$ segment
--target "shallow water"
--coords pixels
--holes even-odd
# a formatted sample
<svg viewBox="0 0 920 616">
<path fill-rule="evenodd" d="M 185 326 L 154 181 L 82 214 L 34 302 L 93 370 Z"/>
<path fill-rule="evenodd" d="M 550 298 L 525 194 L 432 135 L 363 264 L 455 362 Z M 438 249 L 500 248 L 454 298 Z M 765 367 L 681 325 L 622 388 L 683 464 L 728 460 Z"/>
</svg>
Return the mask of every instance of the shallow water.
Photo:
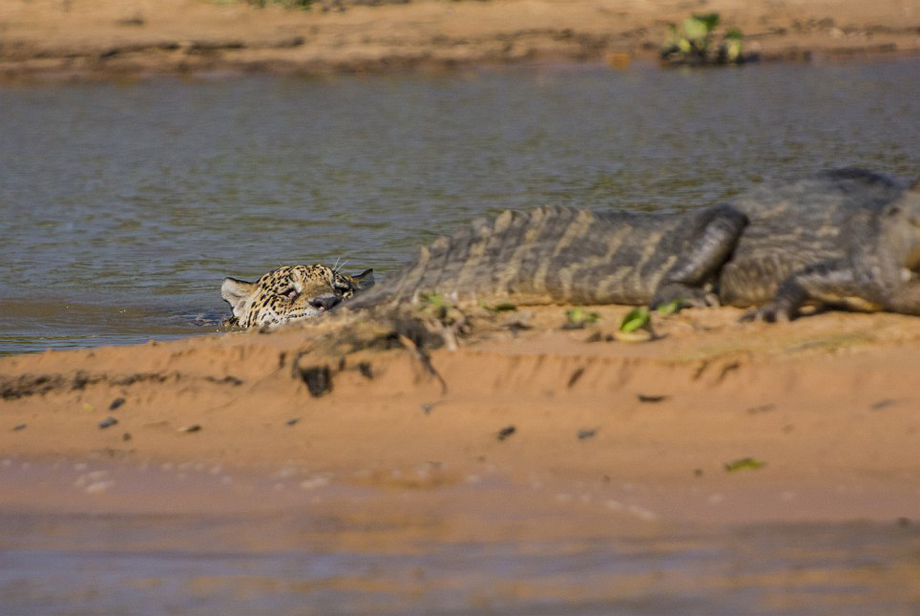
<svg viewBox="0 0 920 616">
<path fill-rule="evenodd" d="M 66 84 L 0 88 L 0 353 L 145 341 L 208 332 L 195 317 L 210 323 L 225 310 L 218 289 L 224 275 L 251 279 L 282 263 L 348 260 L 347 269 L 389 271 L 411 255 L 411 248 L 482 214 L 543 204 L 567 204 L 593 208 L 680 209 L 708 205 L 766 178 L 793 177 L 834 166 L 857 165 L 900 176 L 917 176 L 920 162 L 920 60 L 881 63 L 749 66 L 738 70 L 664 71 L 642 65 L 621 73 L 599 66 L 507 68 L 433 77 L 413 75 L 311 79 L 266 76 L 216 79 L 161 80 L 124 84 Z"/>
<path fill-rule="evenodd" d="M 920 550 L 917 534 L 878 525 L 768 525 L 738 528 L 727 534 L 714 535 L 703 531 L 638 539 L 595 538 L 590 540 L 518 543 L 413 544 L 404 552 L 329 552 L 315 549 L 306 538 L 284 550 L 248 551 L 202 541 L 202 536 L 235 530 L 228 521 L 181 517 L 92 519 L 46 518 L 32 523 L 52 525 L 66 538 L 106 544 L 106 537 L 127 527 L 147 526 L 147 534 L 168 533 L 189 542 L 180 549 L 161 549 L 128 541 L 113 549 L 95 547 L 77 548 L 7 549 L 0 556 L 0 592 L 11 615 L 90 615 L 159 616 L 164 614 L 201 615 L 293 615 L 370 614 L 641 615 L 710 616 L 716 614 L 862 616 L 866 614 L 916 615 L 920 603 L 908 587 L 919 566 L 904 547 L 905 539 Z"/>
<path fill-rule="evenodd" d="M 165 614 L 275 616 L 350 614 L 667 615 L 849 616 L 917 614 L 920 606 L 916 583 L 920 570 L 920 530 L 915 521 L 750 523 L 731 525 L 688 524 L 634 515 L 629 508 L 610 508 L 604 499 L 562 501 L 550 489 L 545 493 L 492 476 L 480 482 L 401 492 L 351 484 L 344 478 L 293 470 L 260 477 L 209 464 L 148 466 L 88 464 L 53 466 L 5 460 L 0 467 L 0 485 L 6 490 L 50 489 L 56 502 L 28 507 L 3 506 L 0 516 L 0 613 L 21 616 L 109 615 L 158 616 Z"/>
</svg>

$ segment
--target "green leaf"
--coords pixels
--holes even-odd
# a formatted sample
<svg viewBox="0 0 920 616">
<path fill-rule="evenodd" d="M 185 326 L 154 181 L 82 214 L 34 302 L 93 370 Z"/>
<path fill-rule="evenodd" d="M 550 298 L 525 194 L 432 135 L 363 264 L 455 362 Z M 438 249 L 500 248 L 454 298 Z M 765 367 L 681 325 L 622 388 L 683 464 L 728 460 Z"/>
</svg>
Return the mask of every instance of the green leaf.
<svg viewBox="0 0 920 616">
<path fill-rule="evenodd" d="M 742 44 L 740 39 L 727 39 L 723 44 L 725 52 L 725 57 L 728 62 L 738 62 L 742 56 Z"/>
<path fill-rule="evenodd" d="M 569 323 L 577 324 L 582 323 L 594 323 L 600 320 L 600 314 L 596 312 L 587 312 L 583 307 L 576 307 L 566 311 L 566 317 Z"/>
<path fill-rule="evenodd" d="M 419 298 L 423 302 L 431 305 L 437 307 L 445 306 L 448 304 L 441 295 L 437 294 L 420 294 Z"/>
<path fill-rule="evenodd" d="M 750 457 L 746 457 L 725 464 L 725 470 L 728 472 L 734 472 L 742 470 L 755 470 L 761 468 L 766 464 L 764 461 Z"/>
<path fill-rule="evenodd" d="M 697 20 L 703 23 L 708 30 L 712 30 L 714 28 L 719 24 L 720 20 L 720 14 L 717 12 L 710 12 L 712 13 L 698 14 L 694 14 L 693 19 Z"/>
<path fill-rule="evenodd" d="M 684 20 L 682 28 L 686 38 L 693 42 L 701 41 L 705 40 L 708 35 L 710 29 L 706 24 L 706 23 L 694 17 L 691 17 Z"/>
<path fill-rule="evenodd" d="M 492 306 L 487 306 L 487 309 L 494 312 L 499 312 L 516 311 L 518 306 L 512 303 L 500 303 Z"/>
<path fill-rule="evenodd" d="M 672 301 L 656 306 L 656 312 L 661 315 L 666 316 L 679 312 L 684 306 L 682 299 L 677 299 Z"/>
<path fill-rule="evenodd" d="M 648 325 L 650 321 L 650 314 L 648 308 L 644 307 L 639 307 L 630 311 L 624 318 L 620 326 L 620 331 L 626 333 L 633 332 Z"/>
</svg>

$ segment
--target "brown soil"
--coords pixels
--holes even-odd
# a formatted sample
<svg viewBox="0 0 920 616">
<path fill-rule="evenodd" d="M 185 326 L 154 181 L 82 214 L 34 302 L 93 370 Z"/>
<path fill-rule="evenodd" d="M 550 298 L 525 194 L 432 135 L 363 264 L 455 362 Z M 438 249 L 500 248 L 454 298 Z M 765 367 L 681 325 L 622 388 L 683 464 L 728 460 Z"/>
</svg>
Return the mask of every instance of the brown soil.
<svg viewBox="0 0 920 616">
<path fill-rule="evenodd" d="M 4 79 L 139 76 L 162 74 L 268 71 L 311 75 L 341 72 L 385 71 L 401 68 L 439 69 L 472 64 L 548 61 L 605 61 L 622 68 L 633 58 L 654 59 L 670 22 L 678 22 L 693 12 L 720 11 L 724 27 L 740 27 L 745 34 L 747 49 L 766 59 L 789 59 L 917 55 L 920 51 L 920 8 L 913 0 L 818 0 L 723 0 L 719 2 L 660 0 L 506 0 L 449 2 L 442 0 L 415 0 L 410 3 L 375 7 L 353 6 L 344 11 L 286 9 L 275 5 L 262 9 L 245 3 L 198 0 L 6 0 L 0 4 L 0 76 Z"/>
<path fill-rule="evenodd" d="M 411 347 L 340 355 L 317 352 L 318 327 L 298 328 L 269 334 L 233 333 L 166 343 L 13 356 L 0 359 L 0 428 L 6 465 L 103 464 L 107 468 L 216 468 L 256 477 L 297 476 L 299 499 L 331 486 L 381 490 L 380 494 L 415 494 L 434 511 L 448 501 L 476 508 L 485 500 L 536 520 L 568 501 L 600 503 L 638 518 L 717 522 L 920 518 L 920 382 L 917 377 L 920 319 L 896 315 L 820 314 L 784 324 L 737 324 L 737 309 L 691 311 L 657 320 L 655 341 L 629 343 L 609 339 L 626 307 L 600 307 L 601 321 L 580 330 L 562 330 L 564 308 L 548 307 L 508 313 L 511 322 L 526 322 L 532 329 L 501 328 L 472 344 L 430 352 L 430 365 Z M 238 495 L 195 497 L 196 492 L 149 489 L 122 492 L 90 477 L 66 486 L 14 479 L 6 475 L 4 495 L 6 506 L 168 509 L 282 506 L 293 497 L 270 493 L 241 503 Z M 725 465 L 749 457 L 765 464 L 729 472 Z M 426 510 L 416 498 L 411 508 Z"/>
</svg>

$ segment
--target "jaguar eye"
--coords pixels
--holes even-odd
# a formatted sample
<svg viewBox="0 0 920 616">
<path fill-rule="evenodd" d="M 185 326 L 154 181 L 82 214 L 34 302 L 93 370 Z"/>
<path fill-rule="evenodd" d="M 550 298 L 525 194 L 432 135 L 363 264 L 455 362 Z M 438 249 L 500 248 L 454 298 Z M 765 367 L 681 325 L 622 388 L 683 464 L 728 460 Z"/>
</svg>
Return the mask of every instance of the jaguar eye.
<svg viewBox="0 0 920 616">
<path fill-rule="evenodd" d="M 290 300 L 293 300 L 297 298 L 299 294 L 295 287 L 291 287 L 278 294 Z"/>
</svg>

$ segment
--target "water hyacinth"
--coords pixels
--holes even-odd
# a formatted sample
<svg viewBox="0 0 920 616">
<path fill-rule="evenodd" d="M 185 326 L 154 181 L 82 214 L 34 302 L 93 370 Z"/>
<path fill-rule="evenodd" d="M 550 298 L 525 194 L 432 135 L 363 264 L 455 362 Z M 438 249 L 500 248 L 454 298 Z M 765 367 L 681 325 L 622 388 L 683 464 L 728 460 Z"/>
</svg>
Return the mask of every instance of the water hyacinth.
<svg viewBox="0 0 920 616">
<path fill-rule="evenodd" d="M 685 19 L 679 27 L 673 23 L 669 24 L 669 34 L 661 48 L 660 55 L 663 62 L 670 65 L 697 65 L 738 64 L 755 59 L 755 56 L 745 56 L 743 49 L 743 35 L 739 28 L 731 28 L 726 31 L 718 45 L 713 45 L 713 32 L 720 23 L 720 13 L 695 14 Z"/>
</svg>

